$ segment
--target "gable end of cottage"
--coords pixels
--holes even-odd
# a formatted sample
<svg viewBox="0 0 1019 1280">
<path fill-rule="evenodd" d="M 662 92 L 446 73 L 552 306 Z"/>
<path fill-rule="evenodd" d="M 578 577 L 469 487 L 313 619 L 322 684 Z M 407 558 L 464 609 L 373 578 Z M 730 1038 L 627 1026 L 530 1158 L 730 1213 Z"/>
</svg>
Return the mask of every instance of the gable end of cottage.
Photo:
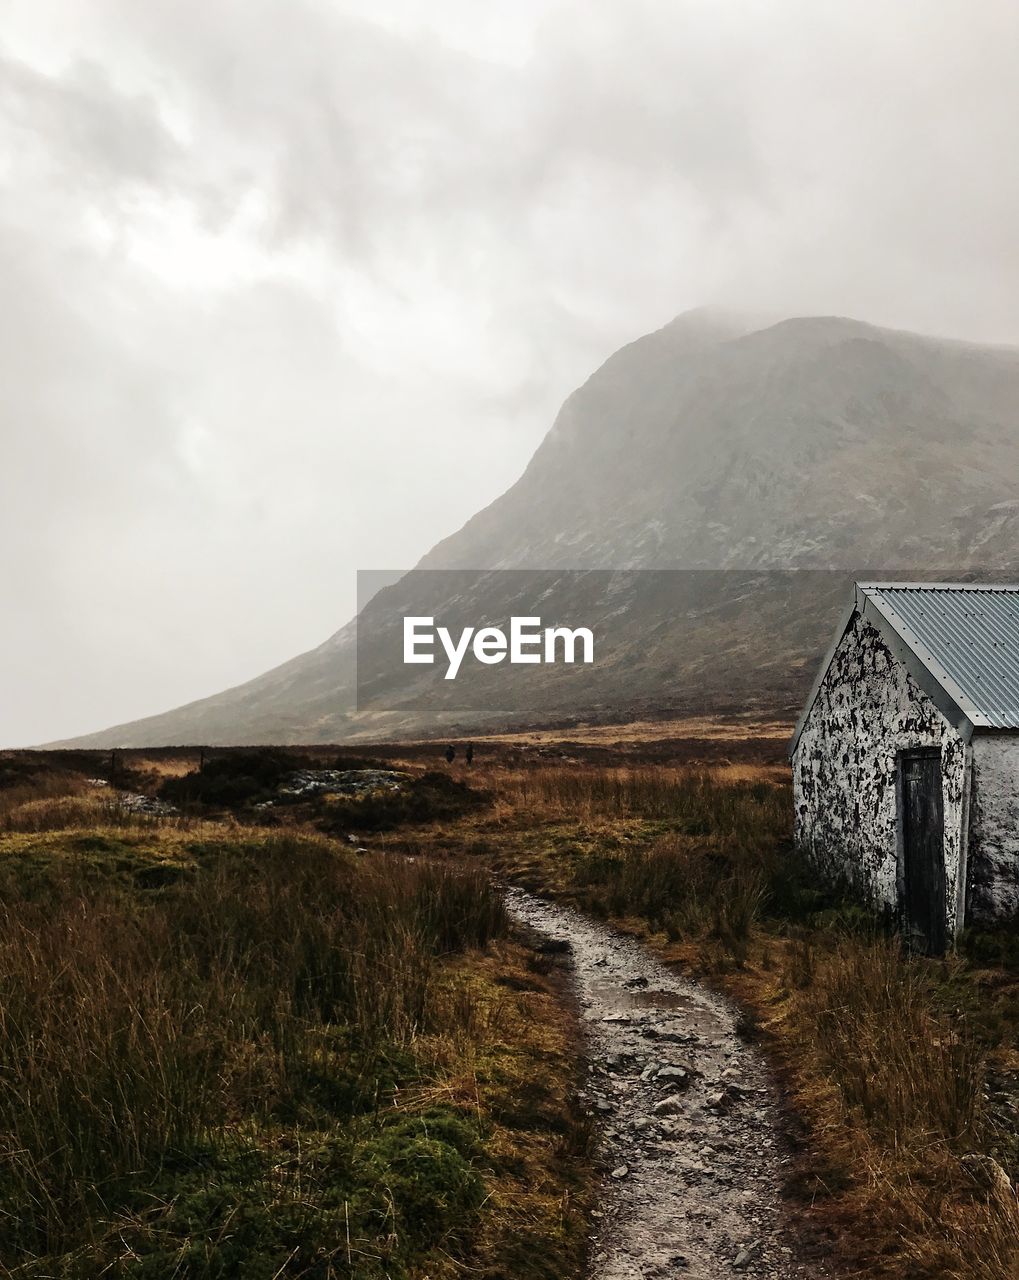
<svg viewBox="0 0 1019 1280">
<path fill-rule="evenodd" d="M 968 760 L 967 735 L 951 720 L 920 683 L 877 618 L 856 607 L 824 670 L 798 730 L 792 753 L 796 842 L 829 881 L 846 880 L 877 908 L 895 913 L 903 899 L 903 864 L 899 818 L 900 760 L 903 752 L 934 748 L 940 752 L 945 831 L 946 915 L 950 933 L 963 914 L 965 870 L 965 788 Z"/>
</svg>

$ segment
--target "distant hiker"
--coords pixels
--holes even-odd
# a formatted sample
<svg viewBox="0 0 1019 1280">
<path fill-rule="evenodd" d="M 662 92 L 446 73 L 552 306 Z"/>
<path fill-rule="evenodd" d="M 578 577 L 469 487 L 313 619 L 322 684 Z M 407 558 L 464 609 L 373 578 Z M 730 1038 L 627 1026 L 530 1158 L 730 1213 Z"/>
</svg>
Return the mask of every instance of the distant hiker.
<svg viewBox="0 0 1019 1280">
<path fill-rule="evenodd" d="M 474 751 L 473 744 L 469 743 L 466 748 L 465 756 L 468 767 L 472 764 L 474 756 Z"/>
<path fill-rule="evenodd" d="M 447 764 L 452 764 L 456 754 L 455 747 L 451 744 L 446 747 L 444 754 Z"/>
</svg>

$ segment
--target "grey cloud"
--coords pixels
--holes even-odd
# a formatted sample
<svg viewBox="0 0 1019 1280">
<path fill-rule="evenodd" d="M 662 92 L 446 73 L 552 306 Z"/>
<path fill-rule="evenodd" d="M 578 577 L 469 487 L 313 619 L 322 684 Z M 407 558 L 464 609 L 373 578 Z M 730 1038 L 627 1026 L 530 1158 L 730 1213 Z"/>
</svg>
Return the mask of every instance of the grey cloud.
<svg viewBox="0 0 1019 1280">
<path fill-rule="evenodd" d="M 49 77 L 0 52 L 0 116 L 5 121 L 10 145 L 23 153 L 32 152 L 44 168 L 47 182 L 84 189 L 92 196 L 105 200 L 112 184 L 135 183 L 148 184 L 164 180 L 178 148 L 159 117 L 157 105 L 150 96 L 127 96 L 117 92 L 100 65 L 91 61 L 76 62 L 59 78 Z"/>
<path fill-rule="evenodd" d="M 1019 100 L 1012 64 L 1019 13 L 1007 0 L 861 3 L 570 0 L 481 10 L 472 1 L 228 0 L 224 3 L 14 0 L 0 70 L 0 559 L 6 625 L 0 631 L 0 741 L 42 740 L 153 712 L 233 683 L 325 638 L 351 611 L 356 568 L 409 564 L 514 480 L 566 396 L 613 349 L 702 301 L 778 312 L 832 312 L 982 340 L 1017 342 L 1019 175 L 1011 135 Z M 479 35 L 495 19 L 515 32 L 512 57 Z"/>
</svg>

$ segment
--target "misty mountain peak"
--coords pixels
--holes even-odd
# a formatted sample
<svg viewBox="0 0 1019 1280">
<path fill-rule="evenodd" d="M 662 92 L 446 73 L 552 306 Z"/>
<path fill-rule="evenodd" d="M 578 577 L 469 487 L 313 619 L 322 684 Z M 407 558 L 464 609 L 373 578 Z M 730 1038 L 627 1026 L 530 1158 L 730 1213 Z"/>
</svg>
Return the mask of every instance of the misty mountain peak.
<svg viewBox="0 0 1019 1280">
<path fill-rule="evenodd" d="M 739 311 L 716 305 L 704 305 L 682 312 L 656 333 L 674 339 L 713 342 L 729 341 L 766 326 L 774 321 L 763 314 Z"/>
<path fill-rule="evenodd" d="M 1015 494 L 1019 480 L 1019 352 L 927 338 L 832 315 L 756 321 L 714 307 L 692 310 L 614 353 L 567 401 L 518 483 L 421 559 L 426 569 L 721 569 L 758 573 L 770 569 L 934 569 L 951 575 L 1015 569 L 1019 528 Z M 338 740 L 348 723 L 354 653 L 353 628 L 347 626 L 322 646 L 235 690 L 133 726 L 94 736 L 91 742 Z M 760 681 L 761 696 L 789 687 L 829 623 L 807 577 L 785 602 L 762 599 L 761 607 L 792 621 L 784 655 L 759 636 L 757 648 L 771 653 L 772 675 Z M 732 676 L 717 645 L 692 632 L 683 639 L 683 663 L 708 688 L 729 689 Z M 649 656 L 679 677 L 670 620 L 658 619 L 660 643 L 669 649 Z M 602 692 L 609 703 L 633 687 L 625 660 Z M 414 593 L 417 578 L 387 589 Z"/>
<path fill-rule="evenodd" d="M 795 317 L 766 323 L 710 306 L 685 312 L 663 327 L 615 352 L 567 401 L 519 483 L 421 561 L 424 567 L 498 566 L 645 567 L 811 566 L 901 562 L 967 564 L 989 507 L 1012 499 L 1019 473 L 1019 362 L 1011 352 L 942 341 L 838 316 Z M 863 506 L 852 495 L 869 494 Z"/>
</svg>

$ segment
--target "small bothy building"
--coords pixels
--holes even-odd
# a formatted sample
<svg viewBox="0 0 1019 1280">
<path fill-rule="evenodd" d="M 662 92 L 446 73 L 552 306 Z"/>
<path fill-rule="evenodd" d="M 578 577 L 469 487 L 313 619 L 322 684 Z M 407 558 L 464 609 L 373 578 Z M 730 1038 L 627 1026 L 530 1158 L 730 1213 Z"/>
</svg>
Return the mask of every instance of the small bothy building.
<svg viewBox="0 0 1019 1280">
<path fill-rule="evenodd" d="M 894 911 L 915 944 L 939 953 L 962 926 L 1019 919 L 1019 586 L 857 583 L 854 599 L 823 662 L 791 744 L 797 841 L 822 873 L 851 880 L 878 906 Z"/>
</svg>

